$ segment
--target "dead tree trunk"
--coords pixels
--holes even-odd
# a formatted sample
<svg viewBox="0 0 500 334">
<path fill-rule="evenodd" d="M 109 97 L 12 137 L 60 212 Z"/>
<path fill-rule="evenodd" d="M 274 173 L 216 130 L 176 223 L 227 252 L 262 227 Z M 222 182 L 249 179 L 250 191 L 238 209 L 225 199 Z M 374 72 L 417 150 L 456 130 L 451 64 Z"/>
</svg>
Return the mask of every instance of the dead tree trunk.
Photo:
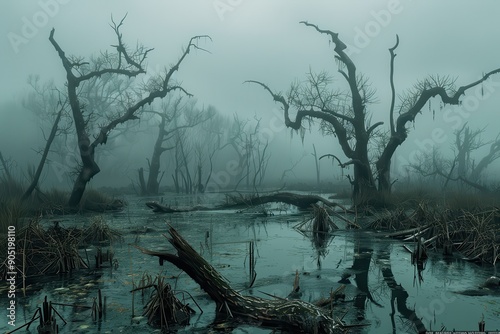
<svg viewBox="0 0 500 334">
<path fill-rule="evenodd" d="M 304 83 L 293 83 L 286 95 L 276 93 L 264 83 L 254 80 L 245 81 L 262 86 L 282 108 L 286 127 L 299 131 L 303 131 L 305 123 L 313 119 L 320 120 L 322 132 L 335 135 L 345 156 L 350 160 L 343 165 L 354 165 L 353 196 L 357 204 L 366 204 L 367 200 L 381 198 L 377 192 L 389 192 L 391 185 L 390 174 L 391 160 L 396 150 L 408 137 L 407 123 L 413 122 L 424 106 L 429 105 L 432 98 L 439 98 L 443 105 L 459 105 L 466 91 L 486 81 L 490 76 L 500 73 L 500 68 L 490 71 L 477 80 L 463 86 L 455 87 L 454 82 L 450 77 L 431 76 L 424 80 L 417 82 L 408 95 L 404 95 L 400 103 L 399 115 L 395 118 L 394 111 L 396 93 L 393 79 L 395 52 L 400 40 L 396 35 L 396 44 L 390 50 L 390 63 L 391 105 L 389 112 L 390 128 L 389 138 L 382 147 L 382 152 L 376 160 L 376 169 L 372 170 L 368 153 L 368 145 L 383 122 L 369 123 L 367 107 L 375 101 L 374 93 L 365 77 L 359 74 L 356 66 L 348 54 L 347 46 L 340 38 L 338 33 L 320 28 L 316 25 L 306 22 L 300 23 L 313 28 L 318 32 L 327 35 L 334 46 L 334 58 L 339 68 L 338 70 L 350 88 L 342 94 L 334 93 L 330 87 L 332 80 L 326 72 L 314 73 L 310 72 Z M 378 178 L 378 190 L 375 182 Z"/>
<path fill-rule="evenodd" d="M 500 141 L 499 136 L 495 140 L 495 141 L 491 143 L 489 153 L 482 158 L 479 162 L 473 169 L 470 175 L 470 179 L 475 182 L 479 182 L 481 174 L 489 165 L 500 157 Z"/>
<path fill-rule="evenodd" d="M 7 177 L 7 178 L 9 181 L 12 180 L 12 177 L 10 173 L 9 166 L 8 167 L 7 163 L 3 157 L 3 156 L 0 151 L 0 161 L 2 164 L 4 172 Z"/>
<path fill-rule="evenodd" d="M 95 110 L 85 110 L 84 104 L 80 102 L 79 88 L 90 80 L 98 80 L 104 75 L 113 75 L 133 78 L 145 73 L 144 62 L 148 56 L 149 52 L 153 50 L 140 46 L 130 52 L 123 42 L 120 30 L 125 18 L 118 23 L 112 21 L 112 27 L 119 43 L 113 46 L 116 50 L 116 56 L 103 52 L 104 62 L 90 66 L 88 62 L 77 60 L 73 57 L 68 57 L 66 53 L 54 39 L 55 28 L 50 31 L 49 40 L 57 52 L 66 73 L 66 85 L 70 107 L 72 112 L 81 161 L 81 167 L 73 187 L 68 203 L 71 208 L 79 205 L 87 184 L 101 170 L 95 160 L 95 151 L 98 146 L 106 144 L 110 133 L 119 125 L 129 121 L 139 119 L 136 114 L 140 113 L 145 105 L 149 105 L 157 99 L 165 98 L 169 93 L 179 90 L 188 95 L 187 91 L 177 84 L 173 84 L 169 81 L 177 71 L 184 60 L 192 49 L 205 50 L 197 46 L 197 42 L 203 38 L 209 38 L 209 36 L 196 36 L 192 37 L 178 60 L 164 75 L 161 79 L 161 84 L 149 91 L 145 97 L 136 101 L 131 101 L 130 105 L 119 112 L 105 123 L 99 126 L 99 130 L 92 136 L 88 124 L 89 118 L 83 114 L 87 115 Z M 102 65 L 112 63 L 109 67 Z"/>
<path fill-rule="evenodd" d="M 36 171 L 32 181 L 30 185 L 25 192 L 22 197 L 23 201 L 27 199 L 31 194 L 38 184 L 39 179 L 47 158 L 52 143 L 55 138 L 57 131 L 59 122 L 62 115 L 63 108 L 61 107 L 60 111 L 59 111 L 52 127 L 51 132 L 47 140 L 43 153 Z"/>
<path fill-rule="evenodd" d="M 166 134 L 165 127 L 166 118 L 161 116 L 161 121 L 159 125 L 159 132 L 154 147 L 153 153 L 149 164 L 149 168 L 148 179 L 145 191 L 144 190 L 143 195 L 157 195 L 159 190 L 159 182 L 158 178 L 160 170 L 160 158 L 162 154 L 166 150 L 162 145 Z"/>
<path fill-rule="evenodd" d="M 313 146 L 313 154 L 312 154 L 314 158 L 316 170 L 316 177 L 317 187 L 320 188 L 320 169 L 319 160 L 318 158 L 316 149 L 314 143 Z"/>
<path fill-rule="evenodd" d="M 138 169 L 138 175 L 140 190 L 139 194 L 143 195 L 145 194 L 147 190 L 145 181 L 144 176 L 144 170 L 142 167 Z"/>
<path fill-rule="evenodd" d="M 160 265 L 166 260 L 185 272 L 215 301 L 218 312 L 226 316 L 259 323 L 266 327 L 285 328 L 294 332 L 319 333 L 342 333 L 341 327 L 328 312 L 312 304 L 298 300 L 275 299 L 269 300 L 251 296 L 245 296 L 234 290 L 224 278 L 204 259 L 198 254 L 172 226 L 169 230 L 170 237 L 166 236 L 176 250 L 178 254 L 162 253 L 136 247 L 144 253 L 149 255 L 156 256 L 160 259 Z"/>
<path fill-rule="evenodd" d="M 178 178 L 179 171 L 177 166 L 173 175 L 172 173 L 172 178 L 174 183 L 175 191 L 178 195 L 180 193 L 179 176 Z"/>
<path fill-rule="evenodd" d="M 184 168 L 186 174 L 183 173 L 182 170 L 180 171 L 183 178 L 185 188 L 184 189 L 186 194 L 192 193 L 192 181 L 191 174 L 189 170 L 188 156 L 185 149 L 185 141 L 187 140 L 184 134 L 181 138 L 181 135 L 178 131 L 177 133 L 176 151 L 177 150 L 179 151 L 175 154 L 178 154 L 181 161 L 181 165 L 180 166 Z"/>
</svg>

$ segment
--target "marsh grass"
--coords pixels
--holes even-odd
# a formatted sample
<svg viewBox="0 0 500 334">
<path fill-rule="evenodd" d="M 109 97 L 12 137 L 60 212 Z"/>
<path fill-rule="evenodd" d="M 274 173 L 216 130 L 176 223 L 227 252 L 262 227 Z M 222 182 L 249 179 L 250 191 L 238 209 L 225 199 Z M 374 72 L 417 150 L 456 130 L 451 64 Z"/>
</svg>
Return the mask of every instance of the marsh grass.
<svg viewBox="0 0 500 334">
<path fill-rule="evenodd" d="M 49 229 L 44 229 L 41 225 L 39 219 L 33 219 L 18 231 L 16 231 L 16 262 L 17 270 L 23 279 L 23 286 L 26 278 L 40 275 L 66 273 L 82 268 L 87 268 L 88 266 L 80 255 L 78 249 L 80 242 L 80 231 L 76 229 L 64 229 L 57 224 Z M 8 270 L 5 262 L 0 265 L 0 270 L 3 278 Z"/>
<path fill-rule="evenodd" d="M 16 267 L 20 277 L 23 279 L 23 286 L 27 278 L 42 275 L 69 273 L 76 269 L 89 268 L 89 264 L 82 258 L 79 251 L 82 245 L 92 243 L 96 243 L 100 245 L 124 240 L 119 232 L 109 227 L 108 223 L 100 216 L 91 218 L 91 225 L 85 229 L 75 228 L 77 227 L 67 228 L 60 226 L 59 221 L 54 221 L 52 226 L 45 228 L 42 225 L 39 217 L 33 218 L 22 227 L 16 230 Z M 6 260 L 0 263 L 0 277 L 4 277 L 8 271 Z M 7 249 L 5 242 L 6 238 L 2 238 L 1 246 L 3 251 Z M 1 258 L 6 259 L 6 255 Z"/>
<path fill-rule="evenodd" d="M 369 198 L 364 198 L 365 207 L 372 210 L 403 208 L 412 209 L 424 203 L 432 206 L 451 209 L 464 210 L 476 210 L 500 205 L 500 193 L 482 193 L 475 191 L 468 191 L 456 189 L 444 191 L 434 188 L 422 186 L 401 190 L 397 190 L 393 192 L 376 192 Z"/>
<path fill-rule="evenodd" d="M 117 230 L 110 227 L 103 216 L 95 216 L 91 218 L 90 224 L 82 233 L 82 242 L 87 244 L 98 243 L 102 244 L 104 243 L 109 244 L 107 243 L 121 242 L 123 241 L 123 237 L 121 233 Z"/>
<path fill-rule="evenodd" d="M 29 203 L 24 203 L 20 200 L 24 189 L 22 182 L 10 179 L 4 176 L 0 178 L 0 234 L 6 233 L 8 227 L 13 225 L 16 229 L 20 229 L 22 226 L 21 218 L 27 214 Z"/>
<path fill-rule="evenodd" d="M 69 198 L 69 194 L 68 192 L 53 188 L 53 189 L 44 194 L 43 199 L 39 203 L 41 211 L 53 213 L 63 214 L 69 211 L 66 204 L 67 204 Z"/>
<path fill-rule="evenodd" d="M 17 230 L 23 227 L 23 222 L 27 220 L 25 217 L 34 217 L 58 214 L 74 213 L 76 211 L 67 207 L 69 196 L 68 192 L 56 189 L 52 189 L 46 192 L 36 189 L 33 194 L 24 200 L 21 199 L 27 186 L 22 181 L 11 178 L 7 178 L 5 175 L 0 177 L 0 235 L 4 233 L 9 226 L 15 226 Z M 89 188 L 85 193 L 80 206 L 79 211 L 96 211 L 119 210 L 125 205 L 124 201 L 112 198 L 101 192 Z"/>
<path fill-rule="evenodd" d="M 92 211 L 97 212 L 114 211 L 118 211 L 122 209 L 127 204 L 123 200 L 111 197 L 104 193 L 93 189 L 87 189 L 84 194 L 80 202 L 79 207 L 80 211 Z"/>
<path fill-rule="evenodd" d="M 107 195 L 94 189 L 87 189 L 84 193 L 84 194 L 80 203 L 83 207 L 84 209 L 85 207 L 85 203 L 107 203 L 113 200 Z"/>
<path fill-rule="evenodd" d="M 461 191 L 454 191 L 445 193 L 442 197 L 443 206 L 454 210 L 479 211 L 497 206 L 500 206 L 500 194 L 491 193 L 487 194 L 481 193 Z"/>
<path fill-rule="evenodd" d="M 403 239 L 407 241 L 412 241 L 423 237 L 430 248 L 441 249 L 447 254 L 451 251 L 458 251 L 468 260 L 495 264 L 500 258 L 500 203 L 499 196 L 495 194 L 482 194 L 467 192 L 452 191 L 444 193 L 419 191 L 419 192 L 396 193 L 392 195 L 391 208 L 373 210 L 373 219 L 369 228 L 390 232 L 389 236 Z"/>
<path fill-rule="evenodd" d="M 143 315 L 148 318 L 148 324 L 166 330 L 170 329 L 170 326 L 177 325 L 187 325 L 191 316 L 195 312 L 188 304 L 184 297 L 184 293 L 182 292 L 178 293 L 172 289 L 171 285 L 167 282 L 165 277 L 159 275 L 153 280 L 150 275 L 145 274 L 141 280 L 141 284 L 131 292 L 147 290 L 153 288 L 150 298 L 145 307 Z M 181 295 L 182 301 L 176 296 L 179 294 Z M 196 303 L 189 294 L 189 299 Z"/>
</svg>

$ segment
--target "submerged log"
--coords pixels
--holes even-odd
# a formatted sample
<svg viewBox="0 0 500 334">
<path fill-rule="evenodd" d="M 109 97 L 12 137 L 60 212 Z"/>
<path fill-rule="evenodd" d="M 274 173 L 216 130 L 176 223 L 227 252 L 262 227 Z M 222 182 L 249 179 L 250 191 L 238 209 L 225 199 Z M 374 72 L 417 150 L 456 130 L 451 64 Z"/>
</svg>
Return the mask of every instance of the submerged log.
<svg viewBox="0 0 500 334">
<path fill-rule="evenodd" d="M 165 235 L 176 250 L 178 254 L 156 252 L 136 246 L 142 253 L 158 257 L 161 265 L 166 260 L 185 272 L 215 301 L 219 315 L 223 315 L 245 321 L 256 322 L 265 327 L 284 328 L 294 332 L 317 333 L 342 333 L 341 323 L 335 321 L 328 311 L 309 303 L 299 300 L 276 299 L 271 300 L 250 296 L 245 296 L 234 290 L 224 278 L 204 258 L 200 256 L 174 228 L 170 226 L 169 233 L 170 237 Z"/>
</svg>

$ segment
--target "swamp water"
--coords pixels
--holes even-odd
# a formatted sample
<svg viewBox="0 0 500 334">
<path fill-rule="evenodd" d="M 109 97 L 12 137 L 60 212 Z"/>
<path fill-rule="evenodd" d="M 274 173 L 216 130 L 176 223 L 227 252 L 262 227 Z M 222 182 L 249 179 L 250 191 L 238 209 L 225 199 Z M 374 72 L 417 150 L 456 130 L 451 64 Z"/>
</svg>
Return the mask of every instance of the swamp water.
<svg viewBox="0 0 500 334">
<path fill-rule="evenodd" d="M 190 293 L 204 312 L 200 312 L 185 292 L 186 301 L 197 313 L 191 317 L 189 326 L 176 328 L 178 333 L 214 333 L 219 331 L 213 323 L 215 316 L 215 305 L 186 274 L 167 262 L 160 266 L 158 259 L 141 253 L 132 244 L 156 251 L 173 252 L 173 248 L 162 234 L 167 233 L 169 223 L 227 279 L 234 288 L 246 294 L 267 298 L 271 295 L 284 298 L 291 292 L 296 271 L 300 272 L 300 299 L 313 302 L 324 297 L 344 283 L 346 301 L 334 307 L 334 315 L 349 324 L 368 324 L 363 327 L 353 328 L 350 333 L 415 333 L 418 326 L 431 330 L 477 330 L 480 319 L 485 321 L 487 330 L 500 330 L 500 292 L 479 296 L 469 296 L 455 293 L 466 290 L 477 289 L 487 277 L 499 274 L 494 266 L 479 266 L 454 258 L 444 258 L 439 254 L 431 254 L 422 273 L 423 282 L 419 282 L 417 273 L 400 241 L 377 237 L 377 233 L 366 231 L 340 230 L 321 240 L 313 240 L 292 228 L 310 217 L 310 213 L 282 207 L 271 216 L 264 216 L 257 211 L 238 212 L 231 210 L 164 215 L 154 213 L 143 204 L 150 198 L 127 197 L 128 206 L 121 212 L 101 215 L 109 225 L 124 235 L 124 242 L 112 245 L 115 265 L 94 270 L 96 247 L 88 247 L 84 259 L 88 256 L 92 269 L 84 269 L 65 275 L 40 277 L 30 281 L 26 297 L 19 291 L 16 298 L 16 328 L 28 322 L 45 297 L 55 303 L 91 306 L 100 288 L 106 300 L 105 314 L 101 320 L 93 321 L 90 309 L 54 305 L 54 307 L 68 323 L 64 325 L 61 319 L 57 319 L 61 333 L 152 333 L 160 331 L 149 326 L 142 313 L 150 293 L 134 292 L 134 308 L 132 312 L 132 290 L 146 273 L 154 278 L 159 274 L 166 276 L 173 289 Z M 57 218 L 65 228 L 89 226 L 89 216 L 62 216 Z M 260 328 L 245 324 L 226 324 L 232 333 L 273 333 L 271 329 Z M 249 252 L 251 242 L 254 246 L 256 280 L 250 289 Z M 177 205 L 188 204 L 192 197 L 168 195 L 165 204 Z M 7 325 L 3 307 L 0 331 L 7 332 L 16 329 Z M 0 305 L 7 305 L 6 292 L 0 295 Z M 35 333 L 38 322 L 34 322 L 28 332 Z M 49 219 L 42 222 L 47 227 L 52 224 Z M 210 196 L 214 204 L 221 199 Z M 15 333 L 26 333 L 25 327 Z"/>
</svg>

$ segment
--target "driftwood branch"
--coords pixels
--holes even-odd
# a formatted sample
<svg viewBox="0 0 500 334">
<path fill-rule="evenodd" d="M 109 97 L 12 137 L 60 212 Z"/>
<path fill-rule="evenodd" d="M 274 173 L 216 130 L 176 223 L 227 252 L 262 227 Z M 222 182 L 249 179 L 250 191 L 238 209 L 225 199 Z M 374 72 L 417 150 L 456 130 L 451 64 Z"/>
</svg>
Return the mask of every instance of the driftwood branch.
<svg viewBox="0 0 500 334">
<path fill-rule="evenodd" d="M 175 249 L 177 253 L 165 253 L 149 250 L 136 246 L 144 254 L 158 257 L 161 265 L 164 261 L 168 261 L 187 273 L 216 303 L 218 313 L 229 317 L 247 321 L 257 322 L 266 327 L 285 328 L 291 332 L 320 333 L 342 333 L 341 324 L 335 321 L 328 311 L 309 303 L 298 300 L 275 299 L 269 300 L 251 296 L 245 296 L 234 290 L 226 280 L 218 273 L 216 269 L 196 252 L 192 247 L 174 228 L 170 226 L 169 235 L 164 235 Z"/>
</svg>

